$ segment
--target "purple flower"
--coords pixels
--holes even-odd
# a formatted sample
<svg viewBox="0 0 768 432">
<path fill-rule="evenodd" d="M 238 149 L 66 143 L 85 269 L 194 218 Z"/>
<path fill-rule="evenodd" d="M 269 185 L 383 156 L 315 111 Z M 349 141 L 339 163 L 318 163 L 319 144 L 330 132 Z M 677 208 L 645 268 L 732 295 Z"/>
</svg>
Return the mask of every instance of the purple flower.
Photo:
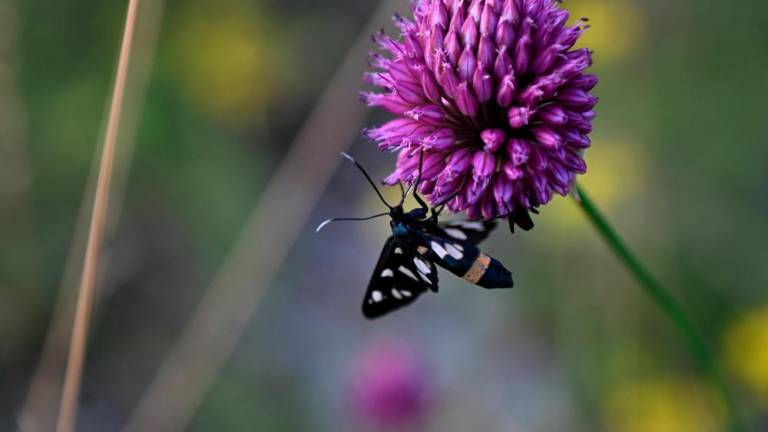
<svg viewBox="0 0 768 432">
<path fill-rule="evenodd" d="M 470 218 L 489 219 L 527 211 L 549 202 L 555 193 L 566 196 L 578 175 L 587 171 L 581 152 L 589 146 L 596 98 L 589 93 L 598 81 L 596 76 L 583 73 L 591 64 L 591 52 L 586 49 L 571 49 L 586 27 L 581 24 L 566 26 L 569 15 L 556 0 L 415 0 L 412 6 L 414 21 L 398 16 L 394 18 L 402 36 L 396 41 L 382 32 L 373 37 L 386 55 L 372 54 L 371 64 L 376 70 L 365 75 L 368 82 L 384 91 L 363 93 L 361 97 L 370 106 L 384 107 L 398 118 L 365 133 L 383 150 L 399 152 L 395 171 L 384 181 L 388 184 L 413 182 L 418 175 L 419 155 L 423 151 L 423 181 L 418 189 L 434 205 L 447 204 L 448 209 L 455 212 L 466 211 Z"/>
<path fill-rule="evenodd" d="M 387 340 L 376 342 L 364 352 L 354 370 L 353 391 L 353 402 L 359 417 L 366 423 L 388 430 L 400 430 L 399 428 L 408 425 L 415 425 L 423 421 L 428 408 L 427 385 L 424 368 L 418 357 L 408 344 L 398 340 Z"/>
</svg>

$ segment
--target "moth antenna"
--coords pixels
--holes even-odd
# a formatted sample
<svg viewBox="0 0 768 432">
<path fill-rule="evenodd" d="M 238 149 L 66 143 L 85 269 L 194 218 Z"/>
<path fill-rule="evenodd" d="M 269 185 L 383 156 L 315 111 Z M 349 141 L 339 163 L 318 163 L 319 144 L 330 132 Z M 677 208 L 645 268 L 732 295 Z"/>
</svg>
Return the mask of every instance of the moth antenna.
<svg viewBox="0 0 768 432">
<path fill-rule="evenodd" d="M 320 223 L 316 229 L 316 232 L 319 232 L 329 224 L 333 222 L 344 221 L 365 221 L 389 215 L 389 211 L 384 213 L 382 213 L 367 217 L 359 218 L 335 218 L 329 219 Z"/>
<path fill-rule="evenodd" d="M 344 152 L 340 152 L 341 156 L 342 156 L 346 159 L 354 164 L 362 173 L 373 188 L 380 199 L 388 208 L 392 209 L 393 207 L 386 201 L 373 180 L 363 167 L 351 156 Z"/>
<path fill-rule="evenodd" d="M 333 222 L 333 219 L 329 219 L 325 221 L 318 225 L 316 229 L 316 233 L 320 232 L 324 227 Z"/>
</svg>

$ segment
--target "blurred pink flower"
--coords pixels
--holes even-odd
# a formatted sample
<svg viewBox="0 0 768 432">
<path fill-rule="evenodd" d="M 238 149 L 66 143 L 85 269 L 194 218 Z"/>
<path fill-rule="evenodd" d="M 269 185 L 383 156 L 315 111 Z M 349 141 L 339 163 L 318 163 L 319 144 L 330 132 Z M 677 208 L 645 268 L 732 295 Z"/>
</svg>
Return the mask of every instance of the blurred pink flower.
<svg viewBox="0 0 768 432">
<path fill-rule="evenodd" d="M 353 405 L 360 420 L 369 425 L 386 430 L 402 430 L 401 428 L 418 426 L 425 418 L 429 406 L 428 389 L 428 381 L 425 375 L 425 369 L 420 358 L 408 344 L 399 340 L 386 339 L 377 342 L 366 348 L 355 365 L 352 386 Z"/>
</svg>

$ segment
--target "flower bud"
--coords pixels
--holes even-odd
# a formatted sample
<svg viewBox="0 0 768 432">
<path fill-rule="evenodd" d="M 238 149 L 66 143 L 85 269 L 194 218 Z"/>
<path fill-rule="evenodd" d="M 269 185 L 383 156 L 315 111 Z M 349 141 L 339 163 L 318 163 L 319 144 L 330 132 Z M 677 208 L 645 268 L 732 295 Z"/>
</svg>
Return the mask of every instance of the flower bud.
<svg viewBox="0 0 768 432">
<path fill-rule="evenodd" d="M 481 138 L 485 145 L 485 150 L 491 153 L 494 153 L 501 147 L 505 140 L 505 134 L 503 130 L 499 129 L 485 129 L 481 134 Z"/>
</svg>

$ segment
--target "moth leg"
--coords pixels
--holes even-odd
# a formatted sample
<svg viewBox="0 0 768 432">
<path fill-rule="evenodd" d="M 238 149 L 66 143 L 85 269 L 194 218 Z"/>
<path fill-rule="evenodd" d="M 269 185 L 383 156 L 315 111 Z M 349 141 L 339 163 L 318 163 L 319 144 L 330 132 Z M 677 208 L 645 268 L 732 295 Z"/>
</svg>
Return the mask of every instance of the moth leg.
<svg viewBox="0 0 768 432">
<path fill-rule="evenodd" d="M 426 203 L 420 196 L 418 193 L 418 188 L 422 179 L 423 165 L 424 152 L 423 149 L 420 152 L 419 166 L 418 175 L 414 183 L 413 194 L 414 198 L 420 206 L 425 212 L 425 213 L 429 211 L 429 207 Z"/>
<path fill-rule="evenodd" d="M 431 208 L 431 211 L 430 222 L 435 224 L 438 222 L 438 218 L 443 206 L 441 206 L 440 210 L 438 210 L 434 207 Z"/>
<path fill-rule="evenodd" d="M 420 197 L 418 193 L 414 190 L 413 195 L 415 199 L 417 202 L 425 212 L 429 211 L 429 207 L 424 200 Z"/>
<path fill-rule="evenodd" d="M 423 168 L 424 151 L 422 148 L 420 151 L 418 170 L 417 177 L 414 182 L 414 189 L 415 193 L 417 191 L 422 178 Z"/>
</svg>

